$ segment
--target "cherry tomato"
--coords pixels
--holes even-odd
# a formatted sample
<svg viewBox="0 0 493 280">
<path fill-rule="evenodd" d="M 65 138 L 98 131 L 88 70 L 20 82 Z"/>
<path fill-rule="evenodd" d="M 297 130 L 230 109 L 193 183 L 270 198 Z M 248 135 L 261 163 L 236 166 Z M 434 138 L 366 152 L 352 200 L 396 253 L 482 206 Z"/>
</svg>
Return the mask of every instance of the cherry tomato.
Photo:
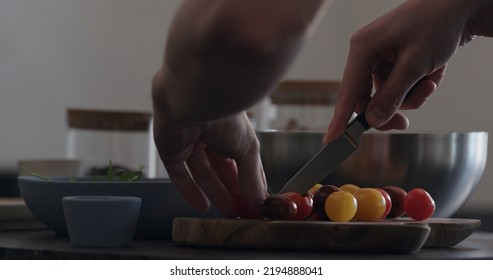
<svg viewBox="0 0 493 280">
<path fill-rule="evenodd" d="M 313 197 L 315 193 L 316 193 L 319 188 L 323 186 L 323 185 L 318 183 L 316 184 L 310 188 L 307 192 L 309 194 Z"/>
<path fill-rule="evenodd" d="M 380 191 L 382 194 L 385 200 L 386 204 L 386 208 L 384 213 L 382 217 L 381 217 L 382 219 L 386 217 L 390 211 L 392 207 L 392 201 L 390 195 L 384 190 L 380 188 L 376 188 L 376 190 Z"/>
<path fill-rule="evenodd" d="M 403 216 L 405 214 L 404 203 L 405 198 L 407 194 L 407 192 L 403 189 L 397 186 L 386 186 L 382 188 L 382 189 L 388 193 L 390 197 L 392 202 L 392 206 L 389 212 L 386 216 L 388 218 L 395 218 Z"/>
<path fill-rule="evenodd" d="M 354 217 L 357 210 L 357 201 L 355 197 L 349 192 L 343 191 L 338 192 L 334 192 L 329 195 L 326 200 L 325 204 L 325 208 L 326 214 L 330 220 L 338 222 L 345 222 L 350 221 Z"/>
<path fill-rule="evenodd" d="M 297 213 L 293 216 L 290 218 L 293 220 L 304 220 L 308 218 L 311 214 L 313 209 L 313 198 L 310 196 L 303 196 L 295 192 L 288 192 L 281 194 L 285 196 L 286 196 L 290 199 L 296 204 L 297 208 Z"/>
<path fill-rule="evenodd" d="M 408 216 L 415 220 L 420 221 L 430 218 L 433 214 L 435 210 L 435 203 L 433 199 L 430 194 L 421 188 L 415 188 L 408 193 L 404 201 L 404 208 Z"/>
<path fill-rule="evenodd" d="M 268 197 L 261 205 L 261 212 L 265 218 L 273 220 L 284 220 L 291 219 L 297 212 L 297 206 L 294 201 L 287 197 L 281 194 L 273 194 Z"/>
<path fill-rule="evenodd" d="M 322 185 L 317 191 L 314 195 L 313 200 L 313 212 L 319 219 L 326 220 L 328 219 L 328 217 L 325 210 L 325 202 L 328 196 L 334 192 L 340 192 L 341 190 L 335 186 L 331 185 Z"/>
<path fill-rule="evenodd" d="M 353 184 L 345 184 L 341 186 L 338 188 L 342 191 L 345 191 L 350 193 L 353 194 L 354 194 L 354 192 L 362 188 L 360 188 L 360 187 Z"/>
<path fill-rule="evenodd" d="M 354 193 L 354 197 L 356 198 L 357 202 L 357 210 L 354 218 L 361 221 L 376 221 L 380 219 L 383 215 L 385 211 L 386 207 L 385 199 L 381 192 L 375 189 L 371 188 L 362 188 Z"/>
</svg>

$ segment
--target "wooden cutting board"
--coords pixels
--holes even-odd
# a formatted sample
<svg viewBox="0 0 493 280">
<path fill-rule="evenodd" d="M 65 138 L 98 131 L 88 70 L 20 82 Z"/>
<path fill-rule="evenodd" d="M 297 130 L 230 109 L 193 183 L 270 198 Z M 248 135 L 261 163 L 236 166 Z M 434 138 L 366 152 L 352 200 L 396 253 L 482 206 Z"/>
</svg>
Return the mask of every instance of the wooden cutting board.
<svg viewBox="0 0 493 280">
<path fill-rule="evenodd" d="M 431 230 L 426 242 L 423 246 L 425 248 L 448 248 L 456 245 L 465 239 L 475 231 L 481 225 L 481 221 L 476 219 L 460 219 L 438 218 L 432 218 L 425 221 L 417 222 L 407 218 L 401 218 L 394 220 L 397 222 L 401 222 L 407 224 L 414 223 L 418 223 L 422 224 L 425 223 L 429 225 Z"/>
<path fill-rule="evenodd" d="M 25 204 L 24 200 L 21 198 L 8 198 L 0 197 L 0 231 L 13 230 L 45 229 L 46 227 L 34 217 Z"/>
<path fill-rule="evenodd" d="M 321 250 L 351 252 L 406 253 L 416 252 L 423 247 L 450 247 L 460 242 L 472 233 L 480 224 L 480 220 L 450 219 L 429 219 L 425 222 L 417 222 L 405 219 L 371 222 L 349 222 L 345 223 L 325 221 L 278 221 L 218 218 L 183 218 L 174 219 L 172 237 L 175 243 L 196 246 L 253 249 Z"/>
</svg>

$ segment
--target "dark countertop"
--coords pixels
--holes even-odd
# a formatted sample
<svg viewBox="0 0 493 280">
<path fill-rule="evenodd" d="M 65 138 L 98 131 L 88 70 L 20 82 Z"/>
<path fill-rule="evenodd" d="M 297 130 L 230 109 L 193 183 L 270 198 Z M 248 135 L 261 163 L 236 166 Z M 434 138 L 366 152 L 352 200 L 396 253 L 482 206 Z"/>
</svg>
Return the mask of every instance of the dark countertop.
<svg viewBox="0 0 493 280">
<path fill-rule="evenodd" d="M 322 251 L 299 251 L 253 250 L 225 249 L 203 248 L 177 245 L 169 241 L 135 241 L 131 247 L 125 248 L 85 248 L 72 246 L 68 238 L 59 237 L 50 231 L 44 230 L 32 230 L 28 231 L 6 231 L 0 232 L 0 259 L 134 259 L 171 259 L 175 260 L 186 259 L 200 260 L 239 259 L 252 259 L 256 260 L 267 259 L 311 259 L 315 260 L 332 259 L 341 259 L 345 260 L 356 259 L 374 259 L 378 260 L 395 259 L 413 260 L 418 259 L 428 260 L 435 259 L 493 259 L 493 233 L 481 232 L 476 232 L 454 247 L 440 249 L 424 248 L 414 254 L 374 254 L 342 253 Z"/>
</svg>

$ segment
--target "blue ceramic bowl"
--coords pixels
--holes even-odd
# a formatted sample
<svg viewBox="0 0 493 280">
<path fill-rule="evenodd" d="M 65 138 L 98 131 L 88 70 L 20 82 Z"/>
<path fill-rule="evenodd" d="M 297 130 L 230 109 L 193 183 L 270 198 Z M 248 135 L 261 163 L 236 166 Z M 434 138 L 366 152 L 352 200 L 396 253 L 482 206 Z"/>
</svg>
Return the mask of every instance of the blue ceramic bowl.
<svg viewBox="0 0 493 280">
<path fill-rule="evenodd" d="M 130 196 L 142 198 L 141 207 L 135 234 L 135 239 L 163 239 L 167 240 L 171 238 L 172 222 L 175 217 L 221 217 L 220 213 L 213 207 L 207 212 L 198 212 L 189 205 L 168 179 L 147 179 L 130 182 L 108 181 L 99 181 L 88 178 L 79 178 L 72 182 L 69 177 L 61 176 L 53 176 L 47 181 L 34 176 L 19 176 L 18 180 L 20 193 L 30 211 L 41 222 L 60 236 L 69 236 L 63 212 L 62 198 L 70 196 Z"/>
</svg>

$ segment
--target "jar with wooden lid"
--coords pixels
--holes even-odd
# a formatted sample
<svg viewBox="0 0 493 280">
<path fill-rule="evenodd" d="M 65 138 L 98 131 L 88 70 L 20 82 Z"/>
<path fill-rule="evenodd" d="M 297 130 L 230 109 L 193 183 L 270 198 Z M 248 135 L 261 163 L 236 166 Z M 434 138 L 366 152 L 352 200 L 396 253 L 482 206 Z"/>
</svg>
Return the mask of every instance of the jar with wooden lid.
<svg viewBox="0 0 493 280">
<path fill-rule="evenodd" d="M 67 113 L 68 132 L 66 152 L 68 158 L 82 161 L 83 175 L 88 176 L 105 176 L 111 162 L 113 168 L 121 168 L 134 171 L 142 167 L 145 175 L 149 177 L 155 177 L 156 169 L 156 151 L 152 135 L 152 113 L 148 112 L 99 110 L 88 109 L 68 108 Z"/>
<path fill-rule="evenodd" d="M 270 101 L 272 108 L 275 112 L 274 116 L 270 122 L 270 128 L 281 130 L 325 130 L 333 114 L 334 107 L 340 87 L 340 81 L 322 80 L 285 80 L 278 85 L 273 91 L 270 96 Z"/>
</svg>

